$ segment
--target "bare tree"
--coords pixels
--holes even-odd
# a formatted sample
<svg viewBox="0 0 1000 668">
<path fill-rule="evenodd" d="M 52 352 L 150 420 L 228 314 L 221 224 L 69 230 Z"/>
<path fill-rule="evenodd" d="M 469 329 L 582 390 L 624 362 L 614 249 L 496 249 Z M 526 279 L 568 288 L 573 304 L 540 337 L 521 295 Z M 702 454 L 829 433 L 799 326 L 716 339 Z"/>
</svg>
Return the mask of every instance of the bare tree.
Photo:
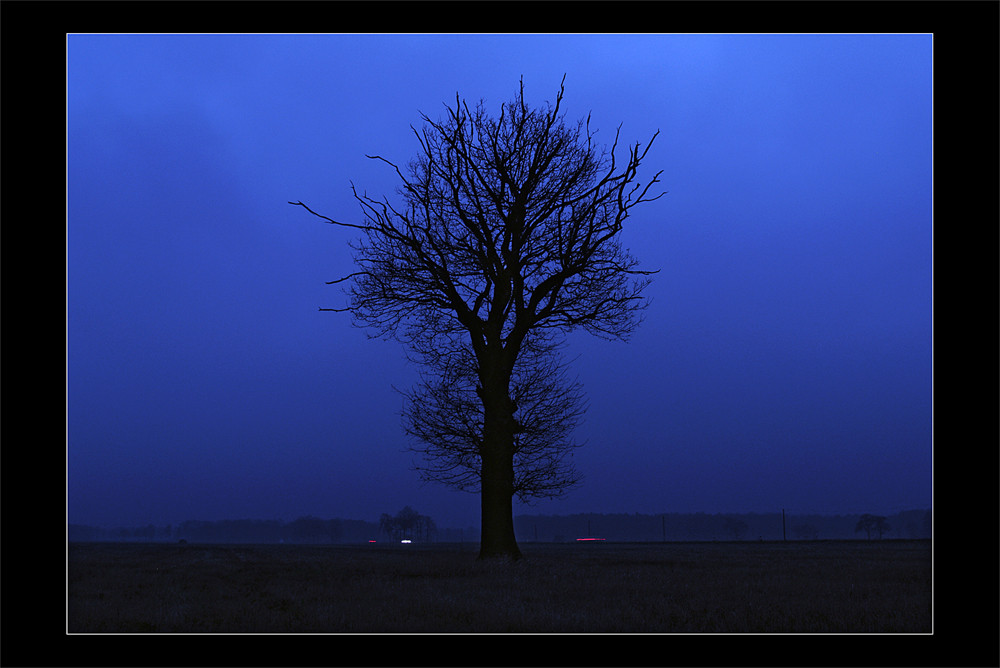
<svg viewBox="0 0 1000 668">
<path fill-rule="evenodd" d="M 739 518 L 729 517 L 724 522 L 727 533 L 732 534 L 734 540 L 738 541 L 742 539 L 748 527 L 745 521 Z"/>
<path fill-rule="evenodd" d="M 523 501 L 562 496 L 582 479 L 569 459 L 578 446 L 571 439 L 572 432 L 582 418 L 585 408 L 580 383 L 567 381 L 565 366 L 550 348 L 540 349 L 526 345 L 517 360 L 511 379 L 510 394 L 515 416 L 513 494 Z M 463 491 L 481 493 L 482 469 L 481 452 L 485 438 L 485 416 L 474 353 L 465 348 L 423 376 L 417 388 L 402 392 L 407 401 L 403 413 L 404 429 L 417 443 L 410 449 L 422 455 L 423 463 L 414 466 L 424 480 L 442 483 Z"/>
<path fill-rule="evenodd" d="M 291 202 L 335 225 L 359 229 L 362 237 L 352 245 L 359 270 L 329 283 L 350 282 L 348 307 L 321 310 L 351 312 L 356 323 L 371 329 L 375 335 L 403 341 L 418 362 L 444 376 L 473 377 L 479 405 L 464 415 L 470 422 L 482 420 L 475 437 L 482 519 L 480 558 L 521 556 L 513 533 L 512 498 L 518 490 L 515 462 L 525 425 L 534 424 L 519 413 L 526 398 L 517 394 L 532 373 L 518 359 L 545 359 L 561 336 L 578 328 L 604 338 L 625 340 L 638 324 L 651 271 L 637 270 L 637 261 L 620 245 L 620 232 L 633 207 L 661 196 L 648 196 L 660 173 L 644 185 L 637 181 L 638 170 L 657 134 L 645 145 L 629 145 L 626 159 L 619 159 L 619 128 L 610 149 L 596 147 L 589 120 L 567 125 L 560 110 L 564 89 L 542 109 L 526 105 L 522 80 L 518 95 L 493 118 L 481 101 L 473 110 L 458 97 L 439 122 L 422 114 L 423 129 L 413 129 L 421 150 L 405 171 L 382 156 L 367 156 L 392 166 L 400 180 L 401 206 L 353 191 L 364 215 L 362 224 L 344 223 L 314 212 L 302 202 Z M 419 438 L 434 416 L 408 423 Z M 547 401 L 539 398 L 526 403 L 544 411 Z M 473 467 L 474 456 L 454 470 Z M 547 426 L 550 434 L 562 434 L 561 427 Z"/>
<path fill-rule="evenodd" d="M 426 541 L 431 540 L 436 532 L 436 526 L 432 518 L 420 514 L 409 506 L 405 506 L 394 516 L 384 512 L 379 519 L 380 531 L 386 534 L 392 539 L 397 540 L 403 538 L 411 539 L 415 538 Z"/>
<path fill-rule="evenodd" d="M 880 540 L 885 532 L 887 532 L 890 528 L 884 516 L 880 516 L 869 514 L 863 514 L 856 526 L 855 532 L 865 531 L 869 541 L 875 532 Z"/>
</svg>

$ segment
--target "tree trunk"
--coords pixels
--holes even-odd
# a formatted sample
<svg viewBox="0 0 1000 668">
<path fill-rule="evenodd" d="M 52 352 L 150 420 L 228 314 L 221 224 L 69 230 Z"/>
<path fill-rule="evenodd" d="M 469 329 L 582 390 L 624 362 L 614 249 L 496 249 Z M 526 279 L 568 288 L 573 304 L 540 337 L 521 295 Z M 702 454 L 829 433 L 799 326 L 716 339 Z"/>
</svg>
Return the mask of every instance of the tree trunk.
<svg viewBox="0 0 1000 668">
<path fill-rule="evenodd" d="M 514 535 L 512 500 L 514 485 L 514 464 L 513 459 L 515 424 L 513 413 L 513 405 L 509 398 L 506 383 L 498 383 L 495 387 L 481 391 L 484 407 L 484 423 L 483 446 L 481 452 L 481 547 L 478 559 L 496 558 L 521 559 L 521 554 Z"/>
<path fill-rule="evenodd" d="M 516 542 L 513 523 L 512 494 L 513 462 L 512 454 L 505 456 L 502 452 L 489 456 L 484 453 L 481 495 L 481 543 L 479 559 L 497 558 L 518 559 L 522 556 Z"/>
</svg>

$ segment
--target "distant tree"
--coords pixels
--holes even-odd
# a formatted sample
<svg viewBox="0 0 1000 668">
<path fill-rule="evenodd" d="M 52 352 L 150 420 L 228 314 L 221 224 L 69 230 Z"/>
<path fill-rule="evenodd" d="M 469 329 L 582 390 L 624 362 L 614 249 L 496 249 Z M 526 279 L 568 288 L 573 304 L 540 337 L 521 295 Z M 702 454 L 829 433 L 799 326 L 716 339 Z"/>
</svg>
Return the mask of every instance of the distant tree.
<svg viewBox="0 0 1000 668">
<path fill-rule="evenodd" d="M 384 513 L 380 516 L 379 525 L 380 533 L 384 533 L 393 539 L 397 537 L 397 530 L 394 518 L 389 513 Z"/>
<path fill-rule="evenodd" d="M 435 522 L 429 517 L 420 514 L 409 506 L 405 506 L 394 516 L 384 513 L 380 517 L 379 526 L 380 532 L 384 533 L 394 540 L 405 538 L 423 540 L 430 540 L 436 532 Z"/>
<path fill-rule="evenodd" d="M 412 538 L 414 535 L 419 523 L 420 514 L 408 506 L 406 506 L 398 512 L 395 517 L 395 523 L 404 538 Z"/>
<path fill-rule="evenodd" d="M 884 516 L 878 516 L 870 514 L 863 514 L 856 525 L 855 532 L 865 531 L 867 539 L 870 540 L 873 533 L 877 534 L 878 538 L 881 539 L 884 532 L 887 532 L 890 528 Z"/>
<path fill-rule="evenodd" d="M 737 518 L 730 517 L 725 519 L 725 527 L 728 534 L 732 535 L 734 540 L 741 540 L 748 527 L 744 520 Z"/>
<path fill-rule="evenodd" d="M 429 541 L 434 540 L 437 534 L 437 528 L 433 519 L 427 516 L 421 515 L 418 519 L 417 525 L 415 528 L 415 538 L 422 541 Z"/>
<path fill-rule="evenodd" d="M 643 186 L 636 179 L 652 141 L 629 147 L 625 161 L 618 160 L 618 131 L 609 151 L 595 146 L 588 120 L 566 125 L 561 111 L 562 85 L 554 103 L 536 110 L 525 102 L 523 84 L 512 102 L 502 106 L 496 118 L 487 113 L 484 103 L 471 110 L 458 96 L 442 121 L 423 115 L 424 129 L 414 131 L 421 153 L 404 171 L 381 156 L 368 156 L 391 165 L 401 182 L 402 207 L 354 191 L 365 220 L 361 224 L 344 223 L 314 212 L 302 202 L 290 202 L 335 225 L 361 230 L 363 237 L 352 246 L 359 270 L 329 283 L 352 281 L 348 307 L 321 310 L 352 312 L 355 322 L 407 345 L 414 359 L 442 380 L 456 376 L 464 386 L 472 385 L 479 404 L 469 409 L 470 394 L 434 399 L 443 384 L 433 380 L 409 397 L 410 432 L 418 438 L 433 432 L 436 412 L 448 412 L 466 422 L 468 438 L 464 453 L 451 446 L 432 445 L 424 452 L 445 461 L 429 475 L 443 482 L 472 486 L 481 496 L 481 544 L 478 558 L 521 558 L 514 533 L 512 497 L 519 492 L 553 492 L 556 484 L 543 484 L 541 477 L 550 473 L 566 483 L 575 482 L 566 465 L 553 463 L 568 451 L 559 439 L 574 417 L 556 417 L 554 426 L 540 416 L 535 421 L 522 414 L 533 402 L 522 393 L 536 391 L 534 406 L 541 411 L 561 406 L 541 397 L 541 390 L 524 390 L 525 379 L 534 377 L 527 361 L 550 363 L 555 342 L 576 328 L 609 339 L 625 340 L 638 324 L 637 314 L 647 305 L 642 295 L 652 272 L 636 270 L 637 261 L 620 246 L 621 228 L 635 206 L 658 198 L 647 196 L 659 173 Z M 538 452 L 539 443 L 559 443 L 555 451 Z M 517 466 L 535 470 L 531 475 L 517 475 Z M 426 421 L 419 413 L 425 404 L 432 415 Z M 541 435 L 531 437 L 523 430 L 534 427 Z"/>
<path fill-rule="evenodd" d="M 873 515 L 868 514 L 864 514 L 860 517 L 855 529 L 855 533 L 864 531 L 868 540 L 870 540 L 874 529 L 875 519 Z"/>
</svg>

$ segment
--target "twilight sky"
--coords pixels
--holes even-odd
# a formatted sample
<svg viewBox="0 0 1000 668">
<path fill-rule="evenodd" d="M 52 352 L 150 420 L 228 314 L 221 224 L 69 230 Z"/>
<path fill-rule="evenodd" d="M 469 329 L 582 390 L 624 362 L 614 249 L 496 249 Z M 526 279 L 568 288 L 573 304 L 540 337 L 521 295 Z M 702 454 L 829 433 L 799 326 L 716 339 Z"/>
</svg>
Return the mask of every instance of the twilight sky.
<svg viewBox="0 0 1000 668">
<path fill-rule="evenodd" d="M 442 526 L 478 526 L 479 497 L 419 482 L 400 423 L 401 395 L 418 377 L 399 343 L 370 339 L 344 314 L 317 311 L 346 304 L 340 287 L 324 284 L 353 271 L 348 243 L 356 231 L 324 224 L 288 200 L 348 223 L 362 220 L 349 186 L 393 198 L 397 175 L 367 152 L 403 164 L 416 155 L 420 111 L 436 119 L 458 94 L 498 110 L 524 78 L 526 98 L 538 106 L 554 99 L 564 73 L 566 121 L 587 117 L 607 144 L 620 123 L 623 143 L 644 142 L 661 130 L 644 166 L 646 179 L 661 168 L 664 197 L 633 212 L 622 241 L 654 276 L 644 322 L 628 343 L 611 343 L 576 333 L 566 350 L 589 401 L 575 460 L 585 482 L 561 500 L 515 507 L 515 513 L 634 512 L 890 512 L 930 507 L 932 491 L 932 39 L 931 35 L 73 35 L 68 36 L 67 459 L 69 522 L 109 526 L 177 523 L 187 519 L 292 519 L 304 515 L 372 520 L 410 505 Z"/>
</svg>

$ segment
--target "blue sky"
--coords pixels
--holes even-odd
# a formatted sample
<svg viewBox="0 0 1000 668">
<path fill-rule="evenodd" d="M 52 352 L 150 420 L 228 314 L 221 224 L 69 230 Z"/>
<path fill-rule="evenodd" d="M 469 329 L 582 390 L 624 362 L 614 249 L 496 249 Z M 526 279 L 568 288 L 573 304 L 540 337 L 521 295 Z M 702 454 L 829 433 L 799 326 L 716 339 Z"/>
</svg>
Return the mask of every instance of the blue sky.
<svg viewBox="0 0 1000 668">
<path fill-rule="evenodd" d="M 610 143 L 619 124 L 624 142 L 644 141 L 661 131 L 647 157 L 646 178 L 660 170 L 666 196 L 635 211 L 622 237 L 644 268 L 657 269 L 644 322 L 628 343 L 611 343 L 574 333 L 567 351 L 590 405 L 576 438 L 586 444 L 574 458 L 585 482 L 562 500 L 515 507 L 515 512 L 890 512 L 930 506 L 932 498 L 932 36 L 919 35 L 70 35 L 67 62 L 67 418 L 68 511 L 70 522 L 101 525 L 168 524 L 189 519 L 331 517 L 371 519 L 409 505 L 445 526 L 478 525 L 478 497 L 419 482 L 400 424 L 401 395 L 418 377 L 400 344 L 369 339 L 346 315 L 317 310 L 345 304 L 338 287 L 324 284 L 351 272 L 350 230 L 323 224 L 287 201 L 301 201 L 332 218 L 361 220 L 349 184 L 376 196 L 395 194 L 396 174 L 368 153 L 404 164 L 420 149 L 409 126 L 440 115 L 456 94 L 498 110 L 524 80 L 526 99 L 537 105 L 553 100 L 565 73 L 567 122 L 590 115 L 600 140 Z"/>
</svg>

